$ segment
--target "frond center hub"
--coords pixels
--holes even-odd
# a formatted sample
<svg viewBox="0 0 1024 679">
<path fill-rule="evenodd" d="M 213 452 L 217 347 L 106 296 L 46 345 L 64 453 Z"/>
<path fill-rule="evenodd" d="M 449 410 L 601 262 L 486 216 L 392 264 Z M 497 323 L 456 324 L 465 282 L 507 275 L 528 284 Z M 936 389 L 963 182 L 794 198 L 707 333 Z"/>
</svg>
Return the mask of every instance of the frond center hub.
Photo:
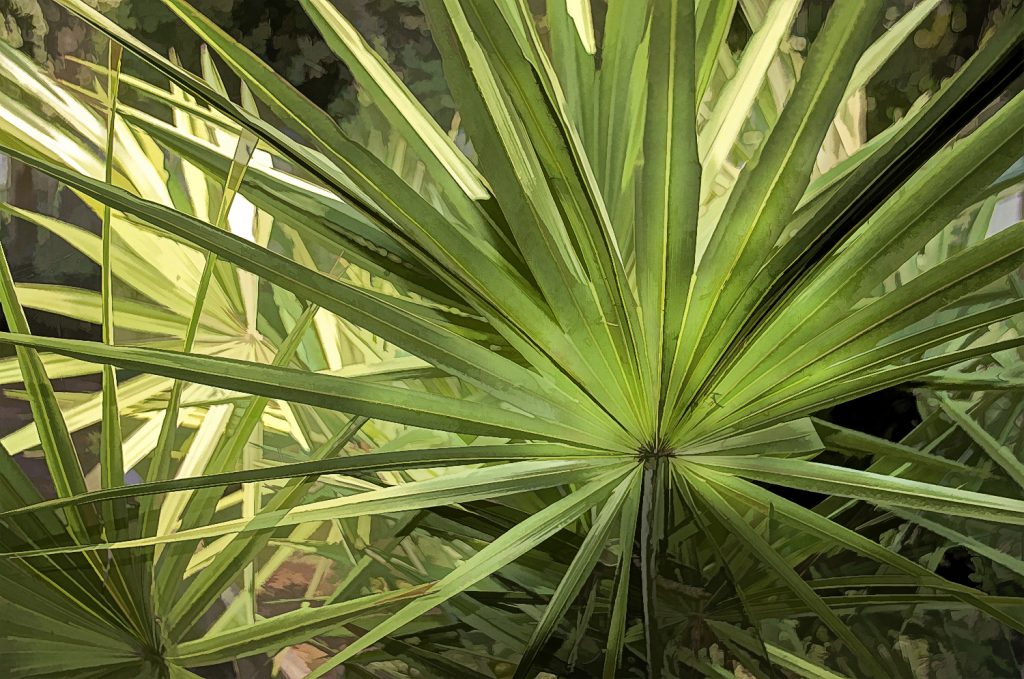
<svg viewBox="0 0 1024 679">
<path fill-rule="evenodd" d="M 667 441 L 659 440 L 654 440 L 640 447 L 637 452 L 637 457 L 643 461 L 651 461 L 666 458 L 676 457 L 677 451 L 669 446 Z"/>
</svg>

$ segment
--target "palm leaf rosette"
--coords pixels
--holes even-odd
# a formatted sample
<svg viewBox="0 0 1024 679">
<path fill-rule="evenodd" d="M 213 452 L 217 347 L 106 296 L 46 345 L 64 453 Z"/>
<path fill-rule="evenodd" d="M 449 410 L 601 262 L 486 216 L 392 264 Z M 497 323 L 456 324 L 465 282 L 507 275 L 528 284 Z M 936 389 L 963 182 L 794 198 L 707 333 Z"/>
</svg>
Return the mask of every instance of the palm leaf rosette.
<svg viewBox="0 0 1024 679">
<path fill-rule="evenodd" d="M 57 497 L 44 500 L 9 455 L 1 455 L 4 602 L 10 607 L 0 645 L 12 676 L 190 676 L 189 669 L 311 644 L 327 656 L 309 675 L 397 676 L 412 665 L 428 676 L 533 676 L 541 669 L 586 676 L 909 676 L 912 654 L 888 635 L 887 616 L 975 613 L 1015 634 L 1022 630 L 1021 600 L 948 581 L 883 529 L 909 525 L 963 545 L 976 524 L 991 532 L 966 544 L 1019 576 L 1024 570 L 1001 536 L 1024 524 L 1017 405 L 974 393 L 1018 380 L 1024 224 L 993 225 L 994 204 L 1020 191 L 1019 159 L 1024 140 L 1024 95 L 1017 94 L 1024 30 L 1019 12 L 993 27 L 962 69 L 891 127 L 869 138 L 864 128 L 865 85 L 939 3 L 925 1 L 888 26 L 880 2 L 836 1 L 804 51 L 789 38 L 799 2 L 610 2 L 598 22 L 588 1 L 550 1 L 542 23 L 518 0 L 427 0 L 423 5 L 461 121 L 449 134 L 436 123 L 339 11 L 325 0 L 303 0 L 302 7 L 357 79 L 366 107 L 357 121 L 342 126 L 183 0 L 164 3 L 208 45 L 201 78 L 157 53 L 80 0 L 58 0 L 111 40 L 92 91 L 31 76 L 5 50 L 5 86 L 19 94 L 2 110 L 0 148 L 11 157 L 58 179 L 97 212 L 101 235 L 16 208 L 9 209 L 70 241 L 102 266 L 101 292 L 37 290 L 0 271 L 6 342 L 18 348 L 6 381 L 23 381 L 35 424 L 5 441 L 15 454 L 41 446 Z M 863 395 L 905 383 L 921 387 L 926 420 L 898 443 L 825 422 L 815 414 Z M 259 588 L 288 555 L 302 550 L 335 564 L 342 577 L 325 597 L 311 584 L 298 608 L 268 615 Z M 99 321 L 100 343 L 32 335 L 24 305 Z M 100 372 L 103 390 L 85 407 L 55 393 L 50 377 Z M 101 435 L 96 473 L 86 474 L 69 432 L 99 423 Z M 725 33 L 740 19 L 753 30 L 741 54 L 730 52 Z M 227 93 L 215 57 L 242 83 L 238 103 Z M 121 60 L 144 67 L 145 79 L 121 73 Z M 133 289 L 129 299 L 113 299 L 117 284 Z"/>
</svg>

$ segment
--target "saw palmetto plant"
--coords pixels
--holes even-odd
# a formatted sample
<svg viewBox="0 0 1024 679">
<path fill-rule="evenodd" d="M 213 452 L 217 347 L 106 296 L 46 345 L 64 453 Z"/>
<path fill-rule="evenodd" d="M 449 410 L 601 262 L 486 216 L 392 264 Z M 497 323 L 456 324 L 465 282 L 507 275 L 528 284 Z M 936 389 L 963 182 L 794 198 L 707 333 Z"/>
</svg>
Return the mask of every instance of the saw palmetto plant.
<svg viewBox="0 0 1024 679">
<path fill-rule="evenodd" d="M 186 677 L 231 662 L 239 676 L 466 677 L 926 677 L 930 651 L 965 676 L 1013 676 L 1024 626 L 1022 387 L 1024 224 L 1020 220 L 1024 140 L 1024 13 L 1002 15 L 956 72 L 885 130 L 867 130 L 868 83 L 941 3 L 925 0 L 895 19 L 880 0 L 835 0 L 810 31 L 795 35 L 798 0 L 550 0 L 543 9 L 523 0 L 423 1 L 458 116 L 445 131 L 330 0 L 301 0 L 301 7 L 356 78 L 363 110 L 340 124 L 184 0 L 163 1 L 206 45 L 198 75 L 151 49 L 81 0 L 57 0 L 110 41 L 108 62 L 90 65 L 93 86 L 56 82 L 10 49 L 0 50 L 0 151 L 60 182 L 95 213 L 100 233 L 10 204 L 4 211 L 65 240 L 101 267 L 99 292 L 16 281 L 0 256 L 0 300 L 17 356 L 0 365 L 0 378 L 31 404 L 33 422 L 1 440 L 0 665 L 10 677 Z M 916 389 L 923 421 L 899 442 L 830 423 L 829 408 L 896 386 Z M 939 565 L 948 546 L 967 548 L 1007 583 L 999 592 L 945 578 Z M 98 323 L 101 342 L 32 334 L 25 307 Z M 54 493 L 44 497 L 17 460 L 41 451 Z M 94 395 L 57 392 L 51 379 L 99 374 L 103 388 Z M 982 659 L 969 656 L 982 624 L 996 629 Z M 296 589 L 279 585 L 287 565 L 309 567 Z M 97 451 L 85 450 L 75 431 L 98 430 Z"/>
</svg>

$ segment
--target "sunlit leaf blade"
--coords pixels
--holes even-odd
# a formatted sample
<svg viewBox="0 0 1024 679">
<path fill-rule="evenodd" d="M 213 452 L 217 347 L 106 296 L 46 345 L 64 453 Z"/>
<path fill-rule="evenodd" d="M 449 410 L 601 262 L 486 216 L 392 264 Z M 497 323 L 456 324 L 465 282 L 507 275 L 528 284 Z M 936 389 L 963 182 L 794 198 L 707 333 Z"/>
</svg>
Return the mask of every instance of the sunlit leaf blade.
<svg viewBox="0 0 1024 679">
<path fill-rule="evenodd" d="M 467 403 L 425 392 L 226 358 L 126 346 L 106 347 L 102 344 L 78 340 L 66 340 L 0 333 L 0 341 L 52 351 L 83 360 L 104 363 L 236 391 L 312 405 L 339 411 L 443 430 L 513 437 L 526 434 L 555 441 L 576 441 L 593 447 L 602 447 L 608 442 L 604 437 L 591 435 L 556 422 L 537 419 L 498 406 L 480 402 L 467 409 Z"/>
<path fill-rule="evenodd" d="M 967 411 L 962 404 L 949 398 L 944 395 L 940 395 L 940 406 L 946 414 L 969 434 L 1002 469 L 1017 484 L 1024 488 L 1024 461 L 1020 460 L 1010 448 L 991 434 L 978 422 Z"/>
<path fill-rule="evenodd" d="M 303 8 L 318 27 L 327 42 L 353 72 L 357 80 L 391 124 L 401 131 L 405 139 L 423 144 L 417 156 L 431 168 L 431 174 L 437 179 L 439 174 L 432 168 L 437 164 L 456 181 L 469 198 L 476 200 L 487 199 L 490 195 L 476 170 L 380 56 L 370 47 L 357 31 L 334 6 L 322 0 L 308 0 L 303 3 Z"/>
<path fill-rule="evenodd" d="M 129 549 L 211 538 L 243 532 L 260 531 L 309 522 L 415 510 L 533 491 L 574 482 L 586 481 L 595 476 L 607 477 L 611 470 L 621 470 L 625 464 L 622 460 L 604 460 L 600 459 L 548 460 L 536 462 L 511 462 L 503 465 L 467 470 L 449 475 L 307 504 L 288 510 L 259 514 L 251 519 L 235 519 L 155 536 L 124 540 L 113 543 L 25 550 L 7 553 L 23 557 L 112 549 Z"/>
<path fill-rule="evenodd" d="M 246 470 L 164 480 L 113 489 L 93 491 L 66 498 L 59 498 L 26 505 L 0 512 L 0 517 L 130 497 L 137 497 L 204 488 L 225 488 L 236 484 L 293 478 L 314 478 L 327 474 L 380 472 L 392 470 L 465 465 L 522 460 L 562 459 L 585 458 L 601 454 L 576 449 L 558 444 L 529 443 L 525 444 L 503 444 L 492 446 L 468 446 L 389 452 L 377 452 L 267 467 L 263 469 Z M 628 457 L 611 455 L 610 458 L 628 459 Z"/>
<path fill-rule="evenodd" d="M 377 594 L 314 608 L 303 608 L 264 619 L 251 626 L 182 643 L 170 650 L 167 657 L 171 662 L 188 667 L 205 666 L 261 653 L 274 652 L 282 648 L 343 627 L 347 623 L 354 622 L 365 616 L 380 613 L 382 609 L 423 593 L 429 587 L 421 586 L 413 589 Z"/>
<path fill-rule="evenodd" d="M 612 679 L 618 671 L 624 647 L 629 603 L 629 589 L 637 521 L 642 497 L 642 482 L 633 485 L 621 511 L 618 530 L 619 536 L 619 557 L 616 564 L 616 571 L 611 595 L 612 599 L 611 616 L 609 622 L 607 645 L 605 652 L 603 675 L 605 679 Z"/>
<path fill-rule="evenodd" d="M 830 8 L 825 24 L 813 44 L 795 90 L 752 170 L 744 175 L 729 200 L 699 265 L 684 332 L 691 340 L 673 357 L 669 395 L 681 394 L 674 416 L 680 418 L 681 412 L 731 340 L 721 317 L 722 312 L 731 312 L 735 299 L 759 268 L 767 251 L 778 239 L 807 184 L 815 150 L 819 147 L 841 99 L 845 84 L 856 63 L 856 58 L 880 15 L 880 3 L 837 2 Z"/>
<path fill-rule="evenodd" d="M 563 617 L 570 604 L 579 593 L 594 567 L 612 529 L 628 499 L 635 489 L 640 479 L 639 469 L 618 485 L 600 510 L 580 548 L 552 596 L 534 630 L 517 668 L 516 677 L 525 677 L 556 626 Z"/>
<path fill-rule="evenodd" d="M 701 168 L 697 152 L 695 83 L 692 67 L 695 51 L 695 19 L 692 2 L 682 0 L 655 4 L 651 18 L 650 47 L 653 54 L 665 54 L 663 58 L 652 59 L 647 77 L 649 87 L 646 109 L 644 163 L 639 180 L 643 194 L 638 212 L 641 219 L 635 228 L 636 256 L 642 264 L 637 271 L 637 287 L 645 334 L 647 357 L 654 373 L 651 410 L 658 413 L 663 409 L 670 375 L 663 368 L 677 354 L 689 302 L 695 261 Z M 664 434 L 656 430 L 655 436 L 660 439 Z"/>
<path fill-rule="evenodd" d="M 798 460 L 713 457 L 706 456 L 699 463 L 753 480 L 858 499 L 884 506 L 891 505 L 904 508 L 941 512 L 957 516 L 971 517 L 1016 525 L 1024 524 L 1024 502 L 1015 499 L 980 493 L 869 472 Z"/>
<path fill-rule="evenodd" d="M 624 471 L 620 468 L 594 480 L 537 513 L 511 529 L 434 585 L 422 596 L 360 638 L 320 667 L 312 676 L 321 677 L 329 670 L 352 658 L 358 653 L 427 611 L 461 592 L 506 565 L 572 522 L 589 508 L 606 497 L 616 484 L 620 484 Z"/>
<path fill-rule="evenodd" d="M 23 381 L 28 392 L 34 420 L 51 478 L 59 496 L 69 497 L 85 492 L 86 487 L 84 477 L 74 444 L 70 436 L 51 384 L 36 349 L 22 347 L 17 350 L 18 361 Z M 5 252 L 0 247 L 0 300 L 7 325 L 14 330 L 29 335 L 30 331 L 23 309 L 19 303 Z M 87 539 L 88 532 L 82 518 L 77 512 L 73 512 L 68 518 L 78 539 Z"/>
<path fill-rule="evenodd" d="M 102 483 L 105 488 L 120 486 L 124 481 L 124 471 L 120 417 L 117 398 L 117 383 L 114 368 L 108 365 L 103 367 L 102 378 L 103 412 L 101 430 L 100 462 Z M 102 240 L 101 282 L 102 309 L 101 320 L 103 342 L 109 345 L 114 343 L 113 276 L 111 257 L 112 229 L 110 207 L 103 209 L 101 228 Z M 108 63 L 107 109 L 105 182 L 111 183 L 113 175 L 114 132 L 117 113 L 119 80 L 122 49 L 119 44 L 111 42 L 109 46 Z M 112 513 L 105 519 L 112 528 L 116 516 Z"/>
</svg>

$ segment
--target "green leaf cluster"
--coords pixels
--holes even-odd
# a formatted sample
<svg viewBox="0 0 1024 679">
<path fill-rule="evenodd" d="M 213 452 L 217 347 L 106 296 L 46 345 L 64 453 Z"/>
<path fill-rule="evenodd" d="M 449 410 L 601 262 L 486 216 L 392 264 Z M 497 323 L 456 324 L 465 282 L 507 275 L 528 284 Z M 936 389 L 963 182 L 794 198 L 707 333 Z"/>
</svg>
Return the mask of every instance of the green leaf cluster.
<svg viewBox="0 0 1024 679">
<path fill-rule="evenodd" d="M 917 677 L 924 643 L 948 651 L 964 641 L 933 622 L 977 617 L 1010 635 L 1024 632 L 1021 595 L 951 582 L 939 568 L 947 545 L 963 545 L 1019 585 L 1024 514 L 1020 387 L 1024 338 L 1024 222 L 998 223 L 999 207 L 1021 191 L 1024 97 L 1008 86 L 1020 74 L 1024 14 L 1000 23 L 959 71 L 891 128 L 869 138 L 864 125 L 865 85 L 940 3 L 924 1 L 883 31 L 882 1 L 836 0 L 805 52 L 787 48 L 799 2 L 754 0 L 548 1 L 541 22 L 525 0 L 425 0 L 423 5 L 459 117 L 446 131 L 344 15 L 328 0 L 301 0 L 303 9 L 356 79 L 366 107 L 345 127 L 185 0 L 163 2 L 205 44 L 198 74 L 159 53 L 82 0 L 57 0 L 110 41 L 92 88 L 54 81 L 14 51 L 0 46 L 0 76 L 23 94 L 0 105 L 0 151 L 62 182 L 101 217 L 101 234 L 11 205 L 4 209 L 66 240 L 102 268 L 100 292 L 18 283 L 0 255 L 0 300 L 16 356 L 0 366 L 5 384 L 22 382 L 34 422 L 0 440 L 0 600 L 0 654 L 11 677 L 191 676 L 190 668 L 269 655 L 315 679 L 341 666 L 353 676 L 582 676 Z M 828 408 L 898 384 L 917 387 L 925 420 L 901 441 L 892 442 L 819 419 Z M 100 343 L 32 334 L 25 306 L 101 324 Z M 56 495 L 44 500 L 16 460 L 40 448 Z M 51 379 L 100 373 L 102 392 L 84 397 L 58 393 Z M 315 563 L 298 598 L 272 597 L 277 576 Z M 731 52 L 725 35 L 738 15 L 753 29 L 741 54 Z M 72 432 L 99 426 L 98 461 L 78 451 Z M 981 668 L 995 676 L 1007 666 L 997 657 Z M 322 661 L 307 666 L 298 649 L 314 650 Z M 229 92 L 225 68 L 242 84 Z"/>
</svg>

